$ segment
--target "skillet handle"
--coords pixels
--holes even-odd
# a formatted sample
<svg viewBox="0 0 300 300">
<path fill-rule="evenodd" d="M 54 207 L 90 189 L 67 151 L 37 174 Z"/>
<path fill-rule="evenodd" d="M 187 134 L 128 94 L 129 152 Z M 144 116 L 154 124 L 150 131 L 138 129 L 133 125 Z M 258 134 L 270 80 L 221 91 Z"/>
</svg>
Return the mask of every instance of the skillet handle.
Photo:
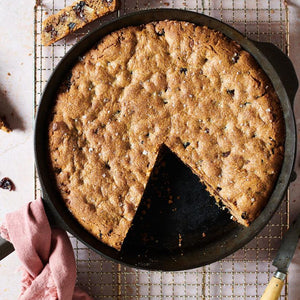
<svg viewBox="0 0 300 300">
<path fill-rule="evenodd" d="M 49 222 L 51 227 L 59 227 L 63 229 L 65 227 L 63 222 L 56 212 L 51 203 L 47 198 L 48 197 L 43 197 L 43 202 L 45 211 Z M 3 259 L 14 251 L 14 248 L 12 244 L 8 241 L 4 239 L 0 236 L 0 260 L 2 260 Z"/>
<path fill-rule="evenodd" d="M 0 260 L 1 260 L 7 256 L 14 251 L 14 248 L 12 244 L 8 241 L 4 239 L 0 236 Z"/>
<path fill-rule="evenodd" d="M 257 47 L 265 56 L 270 62 L 276 71 L 281 81 L 284 86 L 292 106 L 293 108 L 294 100 L 298 87 L 298 79 L 295 70 L 291 61 L 288 56 L 283 53 L 278 47 L 271 43 L 253 41 Z"/>
</svg>

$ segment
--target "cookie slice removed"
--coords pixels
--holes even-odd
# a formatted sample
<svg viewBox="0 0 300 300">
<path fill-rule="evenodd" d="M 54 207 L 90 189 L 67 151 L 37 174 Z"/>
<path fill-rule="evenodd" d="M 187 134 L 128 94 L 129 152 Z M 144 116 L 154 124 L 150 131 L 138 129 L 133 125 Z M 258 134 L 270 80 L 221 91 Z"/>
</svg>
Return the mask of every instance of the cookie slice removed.
<svg viewBox="0 0 300 300">
<path fill-rule="evenodd" d="M 46 46 L 50 45 L 66 36 L 70 33 L 103 16 L 115 11 L 118 6 L 118 0 L 87 0 L 85 1 L 76 1 L 71 5 L 61 10 L 56 14 L 50 16 L 43 22 L 42 35 L 42 44 Z"/>
</svg>

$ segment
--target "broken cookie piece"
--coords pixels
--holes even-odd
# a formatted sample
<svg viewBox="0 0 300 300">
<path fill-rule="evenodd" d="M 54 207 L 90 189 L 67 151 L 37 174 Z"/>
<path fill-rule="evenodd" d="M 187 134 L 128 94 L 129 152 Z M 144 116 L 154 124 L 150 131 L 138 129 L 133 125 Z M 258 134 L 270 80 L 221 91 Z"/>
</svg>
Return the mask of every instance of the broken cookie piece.
<svg viewBox="0 0 300 300">
<path fill-rule="evenodd" d="M 57 14 L 49 16 L 43 23 L 42 36 L 42 44 L 46 46 L 50 45 L 55 42 L 61 39 L 70 33 L 101 17 L 110 13 L 116 10 L 118 5 L 118 0 L 87 0 L 85 1 L 75 1 L 72 5 L 60 10 Z"/>
<path fill-rule="evenodd" d="M 0 130 L 2 130 L 6 132 L 11 132 L 11 130 L 6 121 L 5 117 L 1 117 L 3 118 L 0 118 Z"/>
</svg>

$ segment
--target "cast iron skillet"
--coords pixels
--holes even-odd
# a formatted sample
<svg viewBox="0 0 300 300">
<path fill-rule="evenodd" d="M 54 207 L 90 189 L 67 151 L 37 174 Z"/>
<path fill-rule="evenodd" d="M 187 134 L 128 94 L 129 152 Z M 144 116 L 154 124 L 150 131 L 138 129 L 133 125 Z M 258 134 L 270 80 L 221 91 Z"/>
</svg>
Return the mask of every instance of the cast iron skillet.
<svg viewBox="0 0 300 300">
<path fill-rule="evenodd" d="M 49 80 L 41 100 L 36 118 L 35 131 L 35 152 L 36 164 L 42 188 L 45 208 L 50 221 L 53 226 L 58 226 L 70 232 L 91 249 L 113 260 L 133 267 L 151 270 L 183 270 L 202 266 L 221 259 L 239 249 L 252 239 L 268 222 L 281 202 L 292 176 L 296 149 L 296 135 L 294 118 L 292 106 L 298 83 L 294 69 L 289 59 L 274 44 L 255 42 L 248 39 L 231 27 L 217 20 L 201 14 L 184 10 L 166 9 L 156 9 L 154 10 L 141 11 L 120 18 L 104 25 L 92 32 L 75 45 L 65 56 L 58 65 Z M 169 151 L 165 149 L 162 155 L 165 162 L 162 167 L 156 166 L 159 175 L 152 176 L 132 226 L 120 252 L 106 246 L 82 228 L 67 210 L 55 186 L 48 163 L 47 133 L 49 114 L 53 105 L 57 90 L 71 68 L 84 53 L 90 49 L 103 37 L 111 32 L 127 26 L 142 24 L 165 19 L 187 21 L 200 25 L 204 25 L 222 32 L 231 39 L 236 41 L 246 50 L 252 54 L 271 80 L 280 99 L 283 110 L 286 130 L 285 153 L 282 169 L 275 188 L 267 205 L 259 217 L 247 228 L 240 225 L 230 220 L 230 215 L 218 207 L 195 176 Z"/>
</svg>

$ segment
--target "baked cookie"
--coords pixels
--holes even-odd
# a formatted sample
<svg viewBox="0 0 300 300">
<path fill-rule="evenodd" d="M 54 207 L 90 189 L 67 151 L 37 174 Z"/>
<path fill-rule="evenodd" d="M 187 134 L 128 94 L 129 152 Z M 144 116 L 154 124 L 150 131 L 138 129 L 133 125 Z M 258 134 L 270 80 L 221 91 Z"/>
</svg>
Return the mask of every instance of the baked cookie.
<svg viewBox="0 0 300 300">
<path fill-rule="evenodd" d="M 61 39 L 70 33 L 101 17 L 114 11 L 117 10 L 118 0 L 88 0 L 84 1 L 75 1 L 72 5 L 60 10 L 57 14 L 49 16 L 43 23 L 42 34 L 42 44 L 46 46 L 50 45 L 55 42 Z"/>
<path fill-rule="evenodd" d="M 250 54 L 239 45 L 219 32 L 189 23 L 176 21 L 163 21 L 136 27 L 123 28 L 106 36 L 73 67 L 69 81 L 65 82 L 57 96 L 52 119 L 49 125 L 49 152 L 58 188 L 68 208 L 81 225 L 103 242 L 119 250 L 133 220 L 161 147 L 165 145 L 183 161 L 197 175 L 217 201 L 222 201 L 239 223 L 248 226 L 260 213 L 269 199 L 281 168 L 284 151 L 284 120 L 279 100 L 269 79 Z"/>
</svg>

